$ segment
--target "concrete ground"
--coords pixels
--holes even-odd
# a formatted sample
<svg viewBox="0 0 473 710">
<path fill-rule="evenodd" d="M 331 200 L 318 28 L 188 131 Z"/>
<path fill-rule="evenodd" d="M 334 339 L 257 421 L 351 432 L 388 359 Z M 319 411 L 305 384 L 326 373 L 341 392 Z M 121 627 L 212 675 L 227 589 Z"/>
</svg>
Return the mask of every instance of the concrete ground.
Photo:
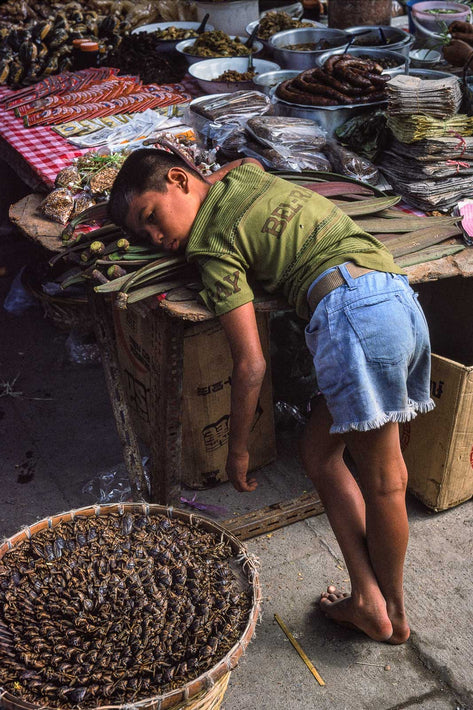
<svg viewBox="0 0 473 710">
<path fill-rule="evenodd" d="M 319 613 L 314 601 L 329 582 L 347 586 L 347 574 L 325 513 L 249 541 L 246 546 L 260 559 L 263 594 L 263 615 L 255 637 L 232 677 L 222 706 L 223 710 L 383 710 L 420 709 L 424 710 L 473 709 L 473 579 L 472 556 L 473 508 L 471 501 L 442 514 L 433 514 L 415 499 L 409 498 L 410 540 L 406 568 L 406 597 L 413 633 L 408 643 L 397 647 L 373 642 L 350 630 L 334 626 Z M 123 473 L 120 448 L 100 364 L 73 364 L 68 357 L 68 336 L 46 320 L 40 307 L 33 307 L 21 315 L 10 315 L 0 306 L 0 536 L 9 536 L 44 516 L 94 503 L 98 494 L 84 492 L 82 487 L 103 472 Z M 296 496 L 311 488 L 294 456 L 295 434 L 284 429 L 279 436 L 279 460 L 256 474 L 261 485 L 253 495 L 239 495 L 227 484 L 198 494 L 198 501 L 225 505 L 227 516 Z M 0 236 L 0 266 L 6 269 L 0 280 L 0 303 L 7 293 L 13 278 L 23 264 L 41 257 L 25 240 L 4 230 Z M 274 612 L 284 620 L 322 676 L 326 686 L 319 686 L 274 620 Z"/>
</svg>

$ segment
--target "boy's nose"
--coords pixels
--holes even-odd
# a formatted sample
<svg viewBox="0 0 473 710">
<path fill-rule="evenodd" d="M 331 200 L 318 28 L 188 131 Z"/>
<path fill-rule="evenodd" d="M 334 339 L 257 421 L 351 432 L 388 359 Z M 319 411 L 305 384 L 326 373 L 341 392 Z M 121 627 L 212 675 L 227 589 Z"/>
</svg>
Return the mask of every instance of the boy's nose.
<svg viewBox="0 0 473 710">
<path fill-rule="evenodd" d="M 159 245 L 162 245 L 163 241 L 163 234 L 161 233 L 157 230 L 153 230 L 150 236 L 151 236 L 151 240 L 155 243 Z"/>
</svg>

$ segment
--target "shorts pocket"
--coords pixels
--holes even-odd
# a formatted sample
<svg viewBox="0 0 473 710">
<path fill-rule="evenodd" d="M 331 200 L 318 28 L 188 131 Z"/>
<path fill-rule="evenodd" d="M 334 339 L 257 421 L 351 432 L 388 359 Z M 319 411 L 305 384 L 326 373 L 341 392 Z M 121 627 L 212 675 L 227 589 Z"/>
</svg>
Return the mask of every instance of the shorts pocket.
<svg viewBox="0 0 473 710">
<path fill-rule="evenodd" d="M 367 360 L 371 362 L 385 364 L 395 364 L 410 357 L 415 345 L 415 336 L 408 312 L 399 294 L 378 294 L 351 304 L 345 308 L 345 314 L 356 336 L 359 340 Z"/>
</svg>

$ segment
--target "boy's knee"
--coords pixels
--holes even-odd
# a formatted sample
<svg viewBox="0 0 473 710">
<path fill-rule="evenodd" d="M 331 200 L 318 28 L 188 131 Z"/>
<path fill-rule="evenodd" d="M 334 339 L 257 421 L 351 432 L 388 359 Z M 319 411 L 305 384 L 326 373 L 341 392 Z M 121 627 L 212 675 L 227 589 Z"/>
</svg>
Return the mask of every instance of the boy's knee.
<svg viewBox="0 0 473 710">
<path fill-rule="evenodd" d="M 398 495 L 406 495 L 408 476 L 406 467 L 403 461 L 389 462 L 380 469 L 365 478 L 365 486 L 367 494 L 380 497 L 388 497 Z"/>
</svg>

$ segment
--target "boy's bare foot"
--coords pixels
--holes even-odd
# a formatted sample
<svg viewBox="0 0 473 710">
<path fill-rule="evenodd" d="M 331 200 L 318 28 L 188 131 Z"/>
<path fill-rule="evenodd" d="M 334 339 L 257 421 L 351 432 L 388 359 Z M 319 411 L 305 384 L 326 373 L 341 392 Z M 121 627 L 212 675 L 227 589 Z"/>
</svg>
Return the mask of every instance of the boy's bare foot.
<svg viewBox="0 0 473 710">
<path fill-rule="evenodd" d="M 393 626 L 387 613 L 384 600 L 369 607 L 355 606 L 352 597 L 348 594 L 342 592 L 332 585 L 322 594 L 319 603 L 321 611 L 329 618 L 340 624 L 360 630 L 373 639 L 379 641 L 389 641 L 393 636 Z M 403 641 L 395 641 L 396 644 Z"/>
<path fill-rule="evenodd" d="M 410 635 L 410 630 L 405 613 L 396 613 L 395 611 L 391 612 L 388 606 L 388 614 L 393 627 L 393 635 L 388 639 L 388 643 L 393 644 L 401 644 L 406 642 Z"/>
</svg>

